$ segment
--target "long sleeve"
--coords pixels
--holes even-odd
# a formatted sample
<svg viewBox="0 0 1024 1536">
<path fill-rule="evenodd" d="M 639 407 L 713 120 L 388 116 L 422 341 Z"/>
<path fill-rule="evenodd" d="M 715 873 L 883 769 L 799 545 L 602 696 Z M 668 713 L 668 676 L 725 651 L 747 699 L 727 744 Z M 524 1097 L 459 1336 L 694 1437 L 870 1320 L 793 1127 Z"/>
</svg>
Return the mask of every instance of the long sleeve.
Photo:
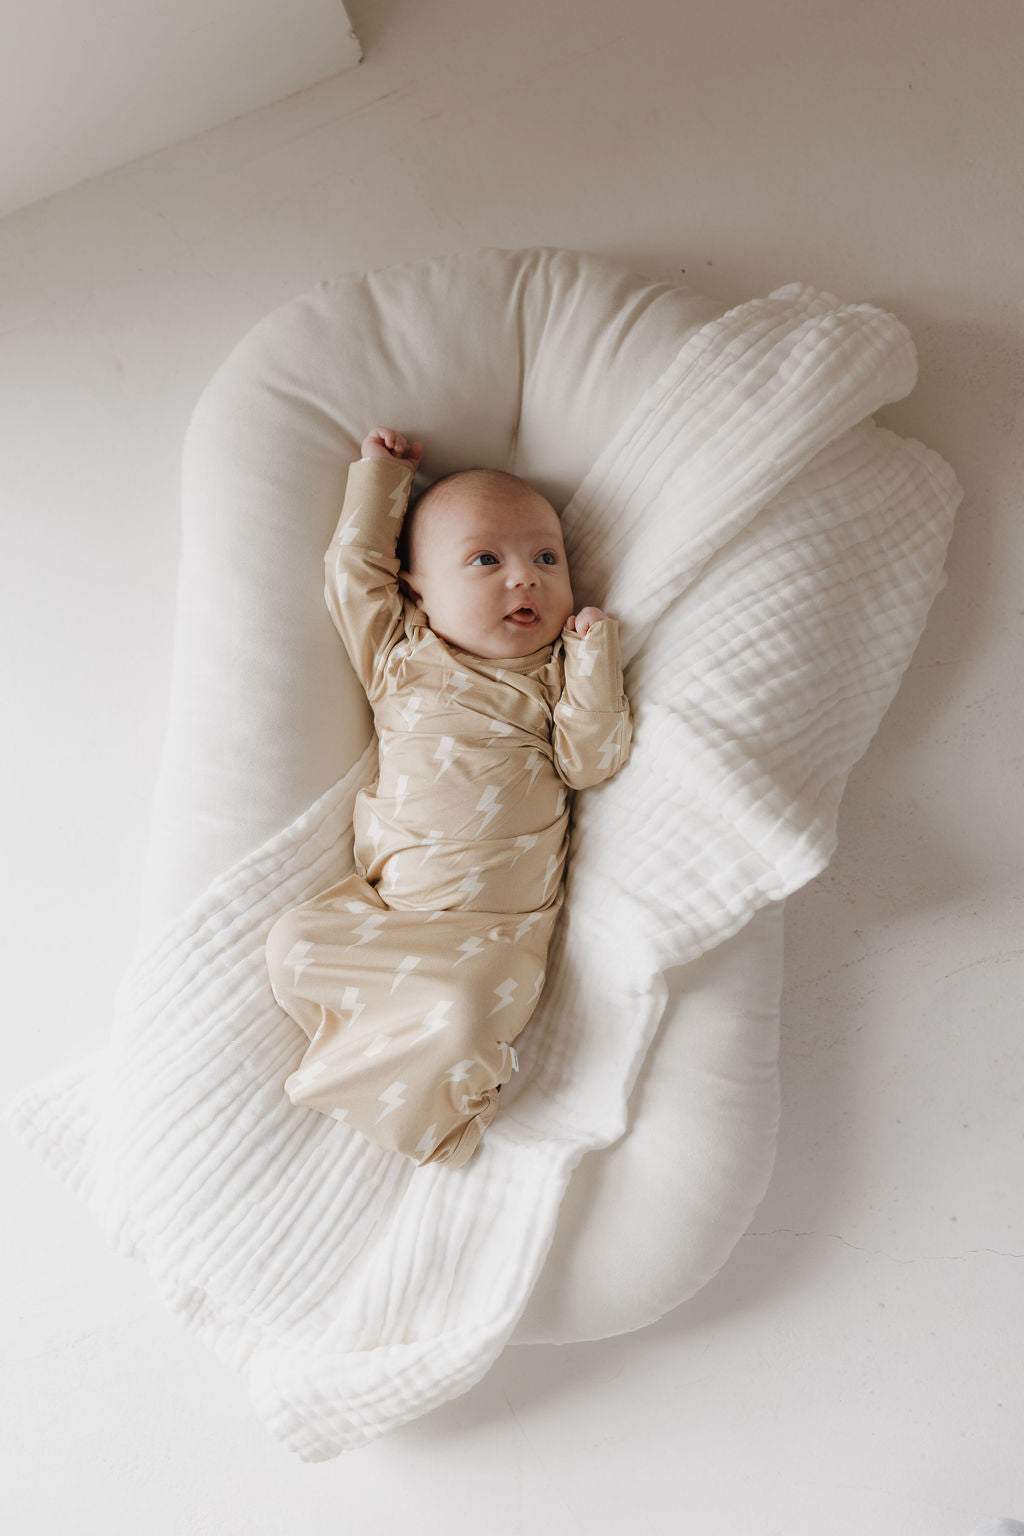
<svg viewBox="0 0 1024 1536">
<path fill-rule="evenodd" d="M 605 618 L 592 626 L 584 638 L 563 629 L 565 685 L 561 698 L 554 707 L 553 743 L 556 767 L 568 786 L 577 789 L 592 786 L 613 776 L 628 760 L 632 735 L 630 708 L 624 693 L 617 620 Z"/>
<path fill-rule="evenodd" d="M 325 555 L 325 601 L 360 681 L 371 699 L 377 690 L 384 661 L 402 632 L 404 601 L 398 582 L 399 561 L 395 551 L 413 479 L 410 467 L 382 456 L 356 461 L 350 468 L 339 522 Z"/>
</svg>

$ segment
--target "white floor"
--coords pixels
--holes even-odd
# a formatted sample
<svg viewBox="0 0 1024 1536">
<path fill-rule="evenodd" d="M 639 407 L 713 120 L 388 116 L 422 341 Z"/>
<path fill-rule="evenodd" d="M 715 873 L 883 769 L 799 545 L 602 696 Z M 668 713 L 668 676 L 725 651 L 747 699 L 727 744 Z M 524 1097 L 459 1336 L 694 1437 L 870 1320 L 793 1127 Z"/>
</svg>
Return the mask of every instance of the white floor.
<svg viewBox="0 0 1024 1536">
<path fill-rule="evenodd" d="M 172 649 L 178 459 L 187 413 L 213 369 L 253 321 L 324 276 L 461 248 L 550 244 L 602 251 L 732 301 L 798 278 L 896 310 L 913 328 L 922 368 L 916 392 L 881 420 L 943 452 L 967 488 L 943 591 L 898 698 L 849 786 L 832 867 L 789 905 L 783 1053 L 784 1115 L 774 1182 L 753 1226 L 716 1282 L 653 1328 L 599 1344 L 510 1350 L 467 1396 L 363 1451 L 314 1468 L 295 1462 L 251 1417 L 243 1387 L 162 1309 L 144 1271 L 115 1257 L 72 1198 L 10 1136 L 1 1139 L 4 1258 L 2 1479 L 11 1531 L 112 1536 L 278 1536 L 282 1531 L 442 1534 L 484 1526 L 496 1536 L 608 1536 L 626 1529 L 713 1536 L 965 1536 L 986 1517 L 1024 1514 L 1024 1119 L 1021 1108 L 1021 724 L 1024 432 L 1021 12 L 1013 3 L 690 0 L 565 0 L 500 8 L 470 0 L 361 0 L 348 6 L 367 51 L 361 67 L 324 86 L 11 216 L 0 224 L 0 408 L 4 534 L 2 614 L 8 730 L 2 773 L 8 814 L 3 942 L 9 1018 L 3 1091 L 104 1041 L 114 987 L 130 956 Z"/>
</svg>

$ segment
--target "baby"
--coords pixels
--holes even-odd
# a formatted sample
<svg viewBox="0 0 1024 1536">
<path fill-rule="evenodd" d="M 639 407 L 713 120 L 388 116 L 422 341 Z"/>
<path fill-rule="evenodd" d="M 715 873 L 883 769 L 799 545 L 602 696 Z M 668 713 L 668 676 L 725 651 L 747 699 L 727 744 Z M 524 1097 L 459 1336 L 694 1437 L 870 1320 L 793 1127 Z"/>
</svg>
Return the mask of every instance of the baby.
<svg viewBox="0 0 1024 1536">
<path fill-rule="evenodd" d="M 569 823 L 568 792 L 611 778 L 628 759 L 632 724 L 623 686 L 616 622 L 592 606 L 575 613 L 559 517 L 541 493 L 504 471 L 468 470 L 437 480 L 404 515 L 422 447 L 391 428 L 369 433 L 349 474 L 340 521 L 325 556 L 326 602 L 373 710 L 379 753 L 378 779 L 354 801 L 354 874 L 279 918 L 268 935 L 267 958 L 274 995 L 311 1040 L 301 1063 L 284 1084 L 291 1101 L 343 1120 L 375 1144 L 423 1163 L 465 1164 L 474 1153 L 518 1062 L 514 1045 L 540 998 L 550 936 L 563 899 Z"/>
</svg>

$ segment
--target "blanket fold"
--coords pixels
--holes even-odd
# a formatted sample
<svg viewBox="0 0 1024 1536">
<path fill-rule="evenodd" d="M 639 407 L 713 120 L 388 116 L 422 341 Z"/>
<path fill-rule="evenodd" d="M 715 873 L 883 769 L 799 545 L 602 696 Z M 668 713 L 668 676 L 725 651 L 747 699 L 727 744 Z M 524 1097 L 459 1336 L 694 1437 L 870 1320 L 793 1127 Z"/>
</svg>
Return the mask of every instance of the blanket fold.
<svg viewBox="0 0 1024 1536">
<path fill-rule="evenodd" d="M 692 335 L 587 475 L 562 518 L 578 602 L 597 602 L 618 617 L 635 728 L 632 757 L 617 777 L 577 797 L 565 908 L 551 944 L 546 988 L 519 1050 L 520 1070 L 478 1155 L 465 1168 L 416 1167 L 319 1114 L 294 1107 L 281 1090 L 306 1042 L 269 993 L 263 943 L 276 916 L 352 871 L 352 802 L 375 775 L 375 742 L 332 789 L 288 826 L 221 875 L 132 967 L 119 992 L 112 1040 L 97 1058 L 25 1089 L 10 1111 L 13 1125 L 92 1208 L 115 1246 L 146 1261 L 167 1303 L 233 1367 L 247 1371 L 253 1404 L 271 1432 L 305 1460 L 326 1459 L 412 1420 L 479 1381 L 510 1338 L 549 1250 L 566 1184 L 583 1153 L 607 1146 L 627 1130 L 629 1094 L 662 1015 L 666 968 L 699 956 L 819 873 L 833 852 L 839 798 L 905 672 L 937 590 L 960 489 L 949 467 L 926 447 L 875 427 L 870 413 L 912 389 L 916 362 L 908 333 L 891 315 L 796 284 L 734 309 Z"/>
</svg>

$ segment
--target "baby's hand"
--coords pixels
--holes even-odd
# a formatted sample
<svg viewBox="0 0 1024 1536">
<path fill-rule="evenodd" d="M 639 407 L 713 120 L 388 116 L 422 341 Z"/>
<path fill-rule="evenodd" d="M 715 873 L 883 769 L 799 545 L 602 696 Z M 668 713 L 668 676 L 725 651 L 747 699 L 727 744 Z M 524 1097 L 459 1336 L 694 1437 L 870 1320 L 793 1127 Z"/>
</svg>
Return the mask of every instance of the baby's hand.
<svg viewBox="0 0 1024 1536">
<path fill-rule="evenodd" d="M 570 631 L 574 631 L 582 637 L 586 635 L 590 627 L 607 617 L 599 608 L 588 606 L 580 610 L 578 614 L 570 616 L 566 622 L 566 626 Z"/>
<path fill-rule="evenodd" d="M 422 453 L 422 446 L 419 442 L 409 443 L 401 433 L 391 428 L 375 428 L 367 435 L 361 446 L 361 454 L 362 458 L 385 457 L 405 463 L 416 473 Z"/>
</svg>

